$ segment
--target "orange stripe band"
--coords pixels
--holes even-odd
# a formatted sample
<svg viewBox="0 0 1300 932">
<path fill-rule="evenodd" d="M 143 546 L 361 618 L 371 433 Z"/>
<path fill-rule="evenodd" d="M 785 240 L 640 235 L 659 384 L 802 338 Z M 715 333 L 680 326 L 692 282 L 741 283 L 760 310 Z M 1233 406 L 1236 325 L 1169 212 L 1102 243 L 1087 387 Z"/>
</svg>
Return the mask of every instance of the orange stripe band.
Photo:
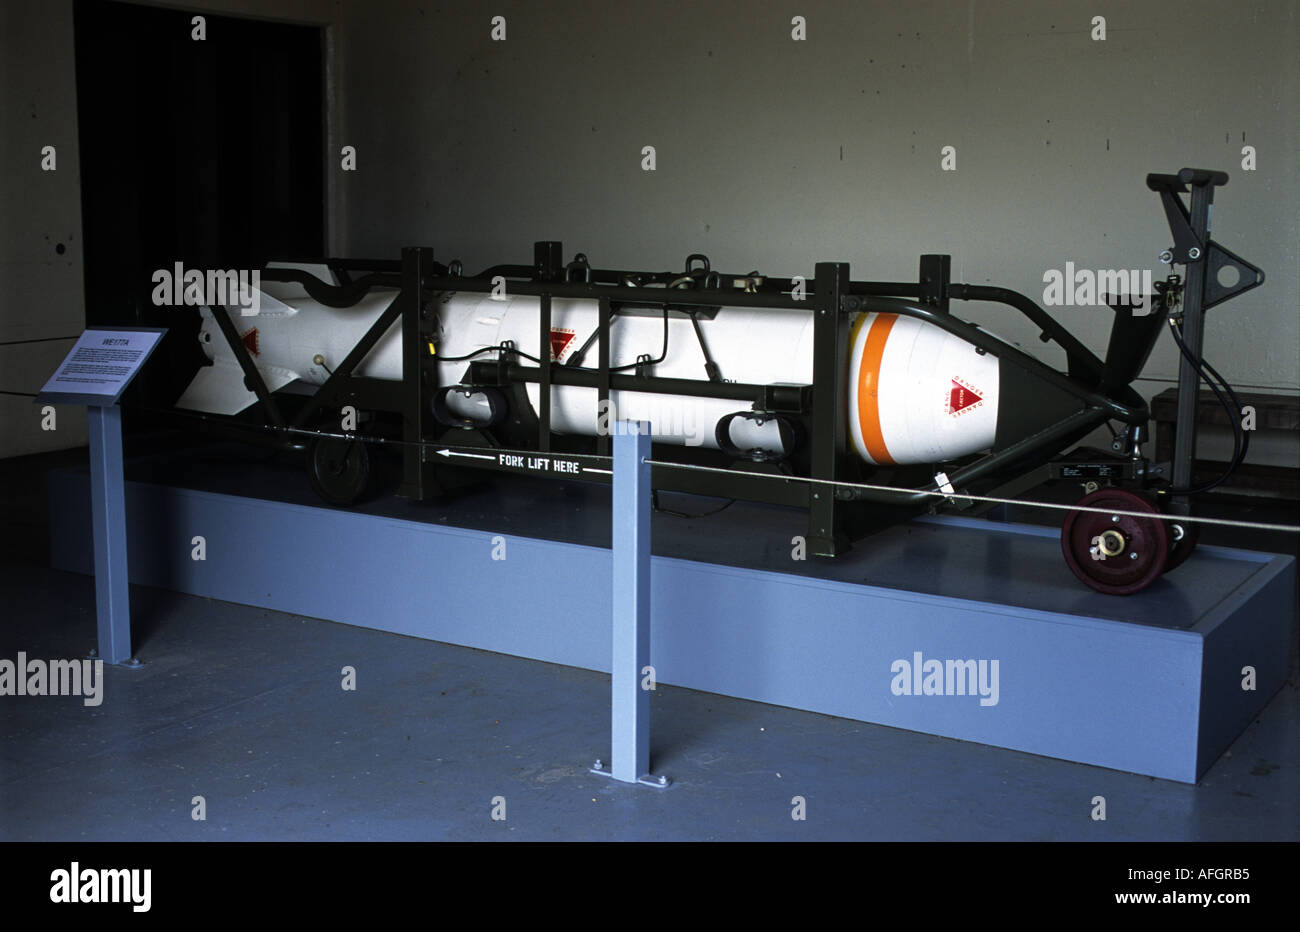
<svg viewBox="0 0 1300 932">
<path fill-rule="evenodd" d="M 859 424 L 864 444 L 869 455 L 877 464 L 890 464 L 894 463 L 885 443 L 881 427 L 878 396 L 880 368 L 885 347 L 891 330 L 898 316 L 894 314 L 878 314 L 873 321 L 867 335 L 859 369 L 858 386 L 858 404 Z"/>
</svg>

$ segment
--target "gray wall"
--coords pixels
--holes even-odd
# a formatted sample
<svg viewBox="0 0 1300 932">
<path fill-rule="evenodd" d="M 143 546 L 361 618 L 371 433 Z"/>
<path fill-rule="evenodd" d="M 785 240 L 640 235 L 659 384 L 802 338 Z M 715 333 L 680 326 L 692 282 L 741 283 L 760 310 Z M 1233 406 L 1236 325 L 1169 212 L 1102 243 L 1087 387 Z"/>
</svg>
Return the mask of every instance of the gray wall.
<svg viewBox="0 0 1300 932">
<path fill-rule="evenodd" d="M 433 245 L 440 258 L 462 257 L 469 268 L 528 259 L 534 239 L 559 239 L 606 267 L 678 267 L 688 252 L 705 252 L 725 270 L 810 275 L 816 260 L 848 260 L 855 278 L 910 279 L 921 252 L 951 252 L 957 281 L 996 283 L 1040 297 L 1048 268 L 1149 268 L 1163 277 L 1156 255 L 1172 243 L 1158 198 L 1144 188 L 1145 173 L 1191 166 L 1226 169 L 1231 176 L 1212 217 L 1220 240 L 1267 271 L 1267 284 L 1216 313 L 1208 328 L 1206 355 L 1231 381 L 1300 392 L 1300 278 L 1297 274 L 1297 4 L 1193 2 L 835 2 L 806 0 L 785 4 L 651 0 L 630 4 L 557 0 L 539 3 L 356 4 L 346 27 L 351 67 L 343 85 L 346 141 L 359 148 L 359 172 L 345 178 L 349 216 L 345 240 L 351 252 L 380 255 L 414 243 Z M 1105 346 L 1111 312 L 1103 308 L 1061 308 L 1060 317 L 1100 352 Z M 992 328 L 1058 363 L 1013 312 L 967 304 Z M 1165 337 L 1144 374 L 1172 380 L 1178 353 Z M 508 17 L 506 42 L 489 41 L 489 20 L 498 13 Z M 1241 171 L 1241 148 L 1248 143 L 1258 150 L 1258 171 Z M 790 18 L 807 17 L 808 41 L 792 42 Z M 957 172 L 940 171 L 940 149 L 957 149 Z M 643 145 L 657 148 L 657 171 L 639 169 Z M 1107 17 L 1107 41 L 1091 41 L 1091 18 Z M 1149 396 L 1170 385 L 1149 380 L 1138 387 Z"/>
<path fill-rule="evenodd" d="M 604 266 L 669 268 L 697 250 L 727 270 L 810 275 L 816 260 L 847 260 L 855 278 L 907 279 L 921 252 L 950 251 L 958 281 L 997 283 L 1038 297 L 1049 268 L 1151 268 L 1170 239 L 1158 201 L 1143 185 L 1144 174 L 1192 165 L 1229 171 L 1213 216 L 1217 238 L 1267 270 L 1267 284 L 1211 314 L 1206 354 L 1232 382 L 1300 392 L 1300 276 L 1297 265 L 1297 3 L 991 2 L 798 2 L 783 6 L 734 2 L 385 2 L 381 0 L 205 2 L 197 7 L 330 25 L 331 152 L 348 143 L 358 149 L 358 170 L 331 178 L 331 239 L 338 253 L 386 257 L 404 245 L 424 243 L 473 267 L 529 259 L 534 239 L 558 239 Z M 0 246 L 0 341 L 62 335 L 79 331 L 82 312 L 70 0 L 0 3 Z M 27 400 L 0 398 L 0 455 L 79 441 L 70 432 L 42 436 Z M 55 363 L 65 343 L 0 350 L 0 388 L 32 390 Z M 1061 361 L 1010 313 L 972 304 L 960 308 L 1054 363 Z M 1110 323 L 1105 308 L 1061 308 L 1062 319 L 1100 351 Z M 1169 386 L 1177 355 L 1166 338 L 1138 386 L 1149 395 Z M 60 147 L 57 178 L 39 172 L 39 148 L 49 140 Z M 507 16 L 507 41 L 489 41 L 490 18 Z M 1242 144 L 1258 148 L 1258 171 L 1240 170 Z M 957 149 L 957 172 L 940 171 L 940 148 Z M 789 39 L 793 15 L 807 18 L 807 42 Z M 1091 18 L 1107 17 L 1107 41 L 1090 40 Z M 644 144 L 657 148 L 657 171 L 639 169 Z"/>
<path fill-rule="evenodd" d="M 68 350 L 72 341 L 43 342 L 56 337 L 77 336 L 84 324 L 80 237 L 81 233 L 71 3 L 0 2 L 0 183 L 0 390 L 35 392 Z M 0 456 L 78 445 L 86 441 L 85 409 L 61 406 L 57 411 L 57 430 L 42 431 L 39 410 L 28 398 L 0 395 Z M 49 144 L 56 148 L 56 171 L 41 171 L 41 149 Z M 55 249 L 60 243 L 66 250 L 61 256 Z"/>
<path fill-rule="evenodd" d="M 50 339 L 78 335 L 84 327 L 87 297 L 83 292 L 80 199 L 72 0 L 0 0 L 0 185 L 0 391 L 37 392 L 71 346 L 71 341 Z M 28 398 L 0 395 L 0 457 L 76 446 L 86 442 L 85 410 L 76 406 L 57 406 L 57 430 L 43 431 L 39 409 Z M 330 26 L 339 19 L 338 4 L 329 0 L 208 0 L 183 5 L 198 12 L 227 13 Z M 56 147 L 57 171 L 41 170 L 41 149 L 48 144 Z M 334 68 L 341 67 L 342 55 L 335 55 Z M 331 211 L 339 210 L 331 195 Z"/>
</svg>

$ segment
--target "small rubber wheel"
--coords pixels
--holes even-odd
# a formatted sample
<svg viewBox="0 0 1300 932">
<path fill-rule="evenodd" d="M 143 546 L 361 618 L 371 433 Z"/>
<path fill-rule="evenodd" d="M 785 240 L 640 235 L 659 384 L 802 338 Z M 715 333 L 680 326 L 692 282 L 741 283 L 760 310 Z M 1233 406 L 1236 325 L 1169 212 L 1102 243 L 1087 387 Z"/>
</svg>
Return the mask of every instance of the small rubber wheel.
<svg viewBox="0 0 1300 932">
<path fill-rule="evenodd" d="M 312 487 L 322 499 L 334 505 L 347 506 L 356 502 L 369 488 L 371 477 L 370 458 L 364 443 L 358 441 L 324 437 L 314 442 L 308 456 L 308 469 Z"/>
<path fill-rule="evenodd" d="M 1176 568 L 1188 559 L 1198 543 L 1201 527 L 1199 523 L 1173 521 L 1167 523 L 1171 533 L 1171 551 L 1165 569 L 1166 573 Z"/>
<path fill-rule="evenodd" d="M 1110 514 L 1087 511 L 1070 511 L 1064 522 L 1061 535 L 1062 550 L 1067 564 L 1078 578 L 1093 589 L 1106 594 L 1125 595 L 1140 591 L 1156 580 L 1166 568 L 1170 554 L 1171 536 L 1166 522 L 1159 518 L 1145 518 L 1122 514 Z M 1159 507 L 1147 497 L 1125 489 L 1105 488 L 1085 496 L 1076 504 L 1087 508 L 1113 509 L 1117 512 L 1141 512 L 1160 515 Z"/>
</svg>

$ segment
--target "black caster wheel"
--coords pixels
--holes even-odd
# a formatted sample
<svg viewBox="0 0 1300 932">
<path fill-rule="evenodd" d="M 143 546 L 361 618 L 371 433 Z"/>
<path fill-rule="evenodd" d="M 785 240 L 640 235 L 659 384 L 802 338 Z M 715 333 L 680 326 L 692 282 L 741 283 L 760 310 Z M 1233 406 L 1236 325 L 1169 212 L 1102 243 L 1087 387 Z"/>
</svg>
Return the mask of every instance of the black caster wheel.
<svg viewBox="0 0 1300 932">
<path fill-rule="evenodd" d="M 325 501 L 335 505 L 345 506 L 352 505 L 365 494 L 371 483 L 371 462 L 365 444 L 359 441 L 327 437 L 322 437 L 314 442 L 308 454 L 308 471 L 313 489 Z"/>
<path fill-rule="evenodd" d="M 1200 527 L 1199 523 L 1173 521 L 1167 522 L 1171 532 L 1171 549 L 1165 570 L 1166 573 L 1178 567 L 1191 555 L 1197 544 L 1200 534 Z"/>
</svg>

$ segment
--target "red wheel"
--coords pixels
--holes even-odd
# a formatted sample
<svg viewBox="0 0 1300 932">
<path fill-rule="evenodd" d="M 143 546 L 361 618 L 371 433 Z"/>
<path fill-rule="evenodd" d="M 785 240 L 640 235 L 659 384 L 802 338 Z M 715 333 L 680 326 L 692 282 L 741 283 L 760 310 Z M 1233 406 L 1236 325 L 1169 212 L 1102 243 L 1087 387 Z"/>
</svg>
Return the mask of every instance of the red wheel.
<svg viewBox="0 0 1300 932">
<path fill-rule="evenodd" d="M 1124 595 L 1137 592 L 1147 587 L 1165 571 L 1169 559 L 1171 538 L 1166 522 L 1158 517 L 1146 518 L 1123 514 L 1072 511 L 1067 515 L 1062 528 L 1062 549 L 1066 562 L 1077 577 L 1090 587 L 1102 593 Z M 1135 492 L 1116 488 L 1105 488 L 1089 494 L 1077 503 L 1083 507 L 1160 515 L 1159 509 L 1151 500 Z"/>
</svg>

